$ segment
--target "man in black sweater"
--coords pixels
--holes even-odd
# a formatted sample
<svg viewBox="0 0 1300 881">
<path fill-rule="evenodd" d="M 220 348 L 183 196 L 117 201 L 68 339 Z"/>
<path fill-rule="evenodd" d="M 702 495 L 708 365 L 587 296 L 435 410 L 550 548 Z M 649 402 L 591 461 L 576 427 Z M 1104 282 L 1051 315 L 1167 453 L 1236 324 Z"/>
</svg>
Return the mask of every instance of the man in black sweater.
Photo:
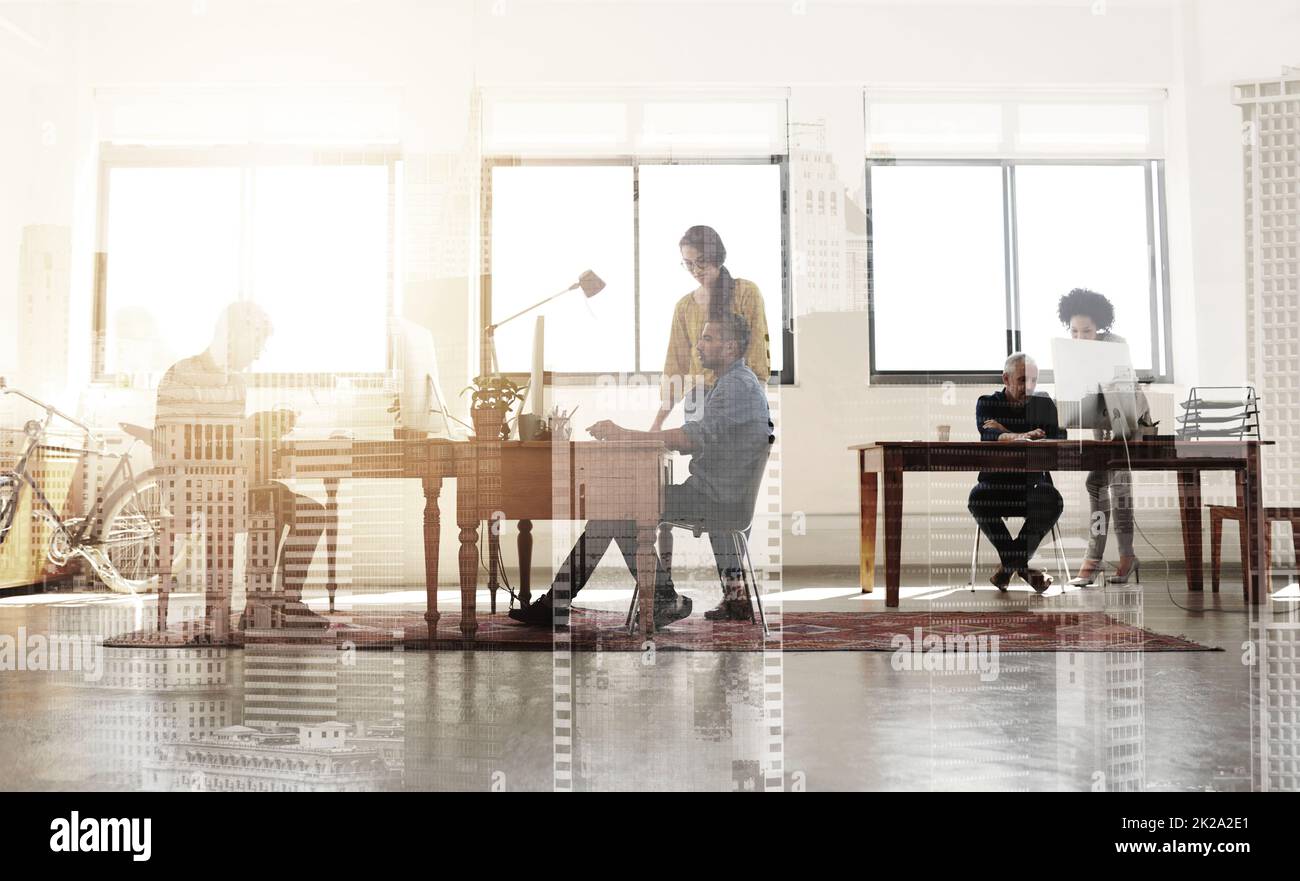
<svg viewBox="0 0 1300 881">
<path fill-rule="evenodd" d="M 1064 502 L 1047 472 L 981 472 L 968 500 L 968 507 L 982 531 L 999 552 L 1000 566 L 990 580 L 1000 591 L 1005 591 L 1013 574 L 1018 575 L 1040 594 L 1052 585 L 1052 577 L 1041 570 L 1029 568 L 1028 564 L 1043 537 L 1050 531 L 1062 512 Z M 1033 359 L 1018 351 L 1007 358 L 1003 374 L 1004 390 L 979 398 L 975 414 L 981 440 L 988 442 L 1009 443 L 1066 438 L 1066 432 L 1059 427 L 1056 406 L 1048 396 L 1035 394 L 1038 369 Z M 1020 534 L 1013 539 L 1003 519 L 1012 516 L 1025 518 Z"/>
</svg>

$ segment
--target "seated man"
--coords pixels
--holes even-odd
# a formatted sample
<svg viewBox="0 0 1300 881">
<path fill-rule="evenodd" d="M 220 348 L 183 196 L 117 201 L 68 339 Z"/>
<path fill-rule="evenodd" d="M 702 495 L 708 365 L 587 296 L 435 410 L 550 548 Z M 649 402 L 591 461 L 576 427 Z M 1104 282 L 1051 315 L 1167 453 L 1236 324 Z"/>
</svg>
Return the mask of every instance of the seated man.
<svg viewBox="0 0 1300 881">
<path fill-rule="evenodd" d="M 696 347 L 703 367 L 716 371 L 718 380 L 703 397 L 697 418 L 679 428 L 651 431 L 627 430 L 606 419 L 587 428 L 597 440 L 658 440 L 668 448 L 690 454 L 690 476 L 684 483 L 666 487 L 663 520 L 698 524 L 707 531 L 711 523 L 748 522 L 751 517 L 754 482 L 760 478 L 772 438 L 765 389 L 742 358 L 748 347 L 749 330 L 741 317 L 732 314 L 706 323 Z M 529 624 L 548 624 L 552 619 L 552 595 L 557 584 L 570 583 L 573 596 L 583 588 L 611 542 L 616 542 L 632 575 L 636 575 L 636 523 L 630 521 L 591 521 L 554 581 L 551 591 L 527 607 L 510 611 L 510 618 Z M 655 622 L 658 627 L 686 617 L 691 613 L 691 600 L 676 593 L 661 562 L 656 554 Z M 720 606 L 705 615 L 711 620 L 749 617 L 748 603 L 725 594 Z M 713 541 L 718 571 L 724 575 L 740 564 L 726 539 Z"/>
<path fill-rule="evenodd" d="M 984 534 L 998 551 L 1001 564 L 990 580 L 1000 591 L 1005 591 L 1013 574 L 1018 575 L 1040 594 L 1052 585 L 1052 577 L 1041 570 L 1029 568 L 1028 564 L 1043 537 L 1050 531 L 1062 512 L 1063 502 L 1048 473 L 981 472 L 969 496 L 968 507 Z M 1034 394 L 1038 373 L 1037 364 L 1026 354 L 1017 352 L 1007 358 L 1002 377 L 1005 388 L 1001 391 L 980 397 L 977 406 L 976 419 L 982 441 L 1007 443 L 1066 437 L 1065 431 L 1059 427 L 1055 405 L 1048 396 Z M 1019 536 L 1012 538 L 1003 519 L 1010 516 L 1024 517 L 1024 523 Z"/>
<path fill-rule="evenodd" d="M 235 536 L 248 531 L 247 497 L 253 488 L 251 460 L 235 449 L 247 450 L 255 437 L 269 442 L 293 427 L 289 411 L 273 411 L 246 416 L 247 384 L 245 373 L 261 355 L 274 328 L 264 310 L 250 302 L 235 302 L 221 312 L 210 345 L 203 352 L 172 365 L 158 385 L 155 433 L 155 464 L 164 469 L 164 550 L 173 556 L 176 543 L 192 535 L 207 551 L 201 576 L 205 583 L 205 622 L 214 639 L 225 636 L 235 582 Z M 288 544 L 295 553 L 295 566 L 281 560 L 283 591 L 274 597 L 250 589 L 239 627 L 247 625 L 254 607 L 274 600 L 278 611 L 274 619 L 292 627 L 324 628 L 330 622 L 313 612 L 300 600 L 309 564 L 324 528 L 327 510 L 314 500 L 297 495 L 282 484 L 274 484 L 277 538 L 288 525 Z M 165 615 L 166 597 L 159 601 L 160 617 Z"/>
</svg>

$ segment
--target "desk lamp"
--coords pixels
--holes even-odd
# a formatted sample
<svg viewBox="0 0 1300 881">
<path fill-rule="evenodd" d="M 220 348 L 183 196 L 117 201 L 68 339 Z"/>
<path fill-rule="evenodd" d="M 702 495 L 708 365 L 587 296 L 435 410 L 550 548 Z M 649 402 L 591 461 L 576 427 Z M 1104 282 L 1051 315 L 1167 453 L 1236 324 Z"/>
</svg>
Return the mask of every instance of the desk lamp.
<svg viewBox="0 0 1300 881">
<path fill-rule="evenodd" d="M 501 326 L 569 292 L 580 288 L 589 300 L 605 288 L 605 282 L 590 269 L 580 275 L 577 281 L 568 287 L 500 321 L 486 326 L 484 332 L 481 362 L 489 367 L 487 372 L 495 375 L 498 371 L 497 355 L 495 343 L 495 330 Z"/>
</svg>

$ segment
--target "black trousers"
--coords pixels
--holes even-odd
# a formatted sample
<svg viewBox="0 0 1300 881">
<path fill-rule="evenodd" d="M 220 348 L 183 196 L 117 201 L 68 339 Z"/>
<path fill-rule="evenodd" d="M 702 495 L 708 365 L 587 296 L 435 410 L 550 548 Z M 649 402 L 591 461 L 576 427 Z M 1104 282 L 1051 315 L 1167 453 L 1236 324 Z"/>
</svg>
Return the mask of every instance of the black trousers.
<svg viewBox="0 0 1300 881">
<path fill-rule="evenodd" d="M 969 495 L 968 507 L 983 533 L 997 550 L 1003 567 L 1013 571 L 1025 568 L 1042 540 L 1059 518 L 1063 509 L 1063 502 L 1059 493 L 1051 483 L 1043 481 L 1031 483 L 977 483 Z M 1006 517 L 1025 517 L 1020 534 L 1013 539 L 1004 521 Z"/>
<path fill-rule="evenodd" d="M 569 554 L 552 584 L 551 593 L 560 585 L 568 583 L 571 599 L 585 586 L 611 543 L 616 543 L 633 578 L 637 576 L 637 533 L 635 520 L 594 520 L 588 522 L 585 531 Z M 697 524 L 707 532 L 711 523 L 735 521 L 734 512 L 720 506 L 689 482 L 665 488 L 664 521 Z M 725 577 L 726 570 L 739 568 L 740 563 L 728 534 L 708 531 L 720 577 Z M 669 574 L 656 552 L 655 557 L 656 572 L 655 591 L 657 601 L 670 600 L 675 594 Z"/>
<path fill-rule="evenodd" d="M 312 560 L 320 543 L 321 535 L 331 523 L 332 518 L 327 508 L 309 497 L 297 494 L 283 484 L 276 482 L 276 533 L 277 539 L 286 524 L 290 527 L 281 562 L 282 588 L 285 601 L 293 603 L 299 603 Z"/>
</svg>

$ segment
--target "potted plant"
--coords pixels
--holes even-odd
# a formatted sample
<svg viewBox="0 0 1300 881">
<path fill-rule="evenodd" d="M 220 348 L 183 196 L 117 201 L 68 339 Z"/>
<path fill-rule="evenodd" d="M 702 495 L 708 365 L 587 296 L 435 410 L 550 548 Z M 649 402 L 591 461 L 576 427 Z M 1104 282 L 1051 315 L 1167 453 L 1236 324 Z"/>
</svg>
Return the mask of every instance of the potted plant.
<svg viewBox="0 0 1300 881">
<path fill-rule="evenodd" d="M 475 430 L 476 437 L 483 440 L 497 438 L 505 441 L 509 436 L 508 414 L 513 405 L 523 398 L 528 386 L 516 384 L 503 374 L 494 373 L 477 376 L 471 385 L 461 392 L 472 392 L 471 415 Z"/>
</svg>

